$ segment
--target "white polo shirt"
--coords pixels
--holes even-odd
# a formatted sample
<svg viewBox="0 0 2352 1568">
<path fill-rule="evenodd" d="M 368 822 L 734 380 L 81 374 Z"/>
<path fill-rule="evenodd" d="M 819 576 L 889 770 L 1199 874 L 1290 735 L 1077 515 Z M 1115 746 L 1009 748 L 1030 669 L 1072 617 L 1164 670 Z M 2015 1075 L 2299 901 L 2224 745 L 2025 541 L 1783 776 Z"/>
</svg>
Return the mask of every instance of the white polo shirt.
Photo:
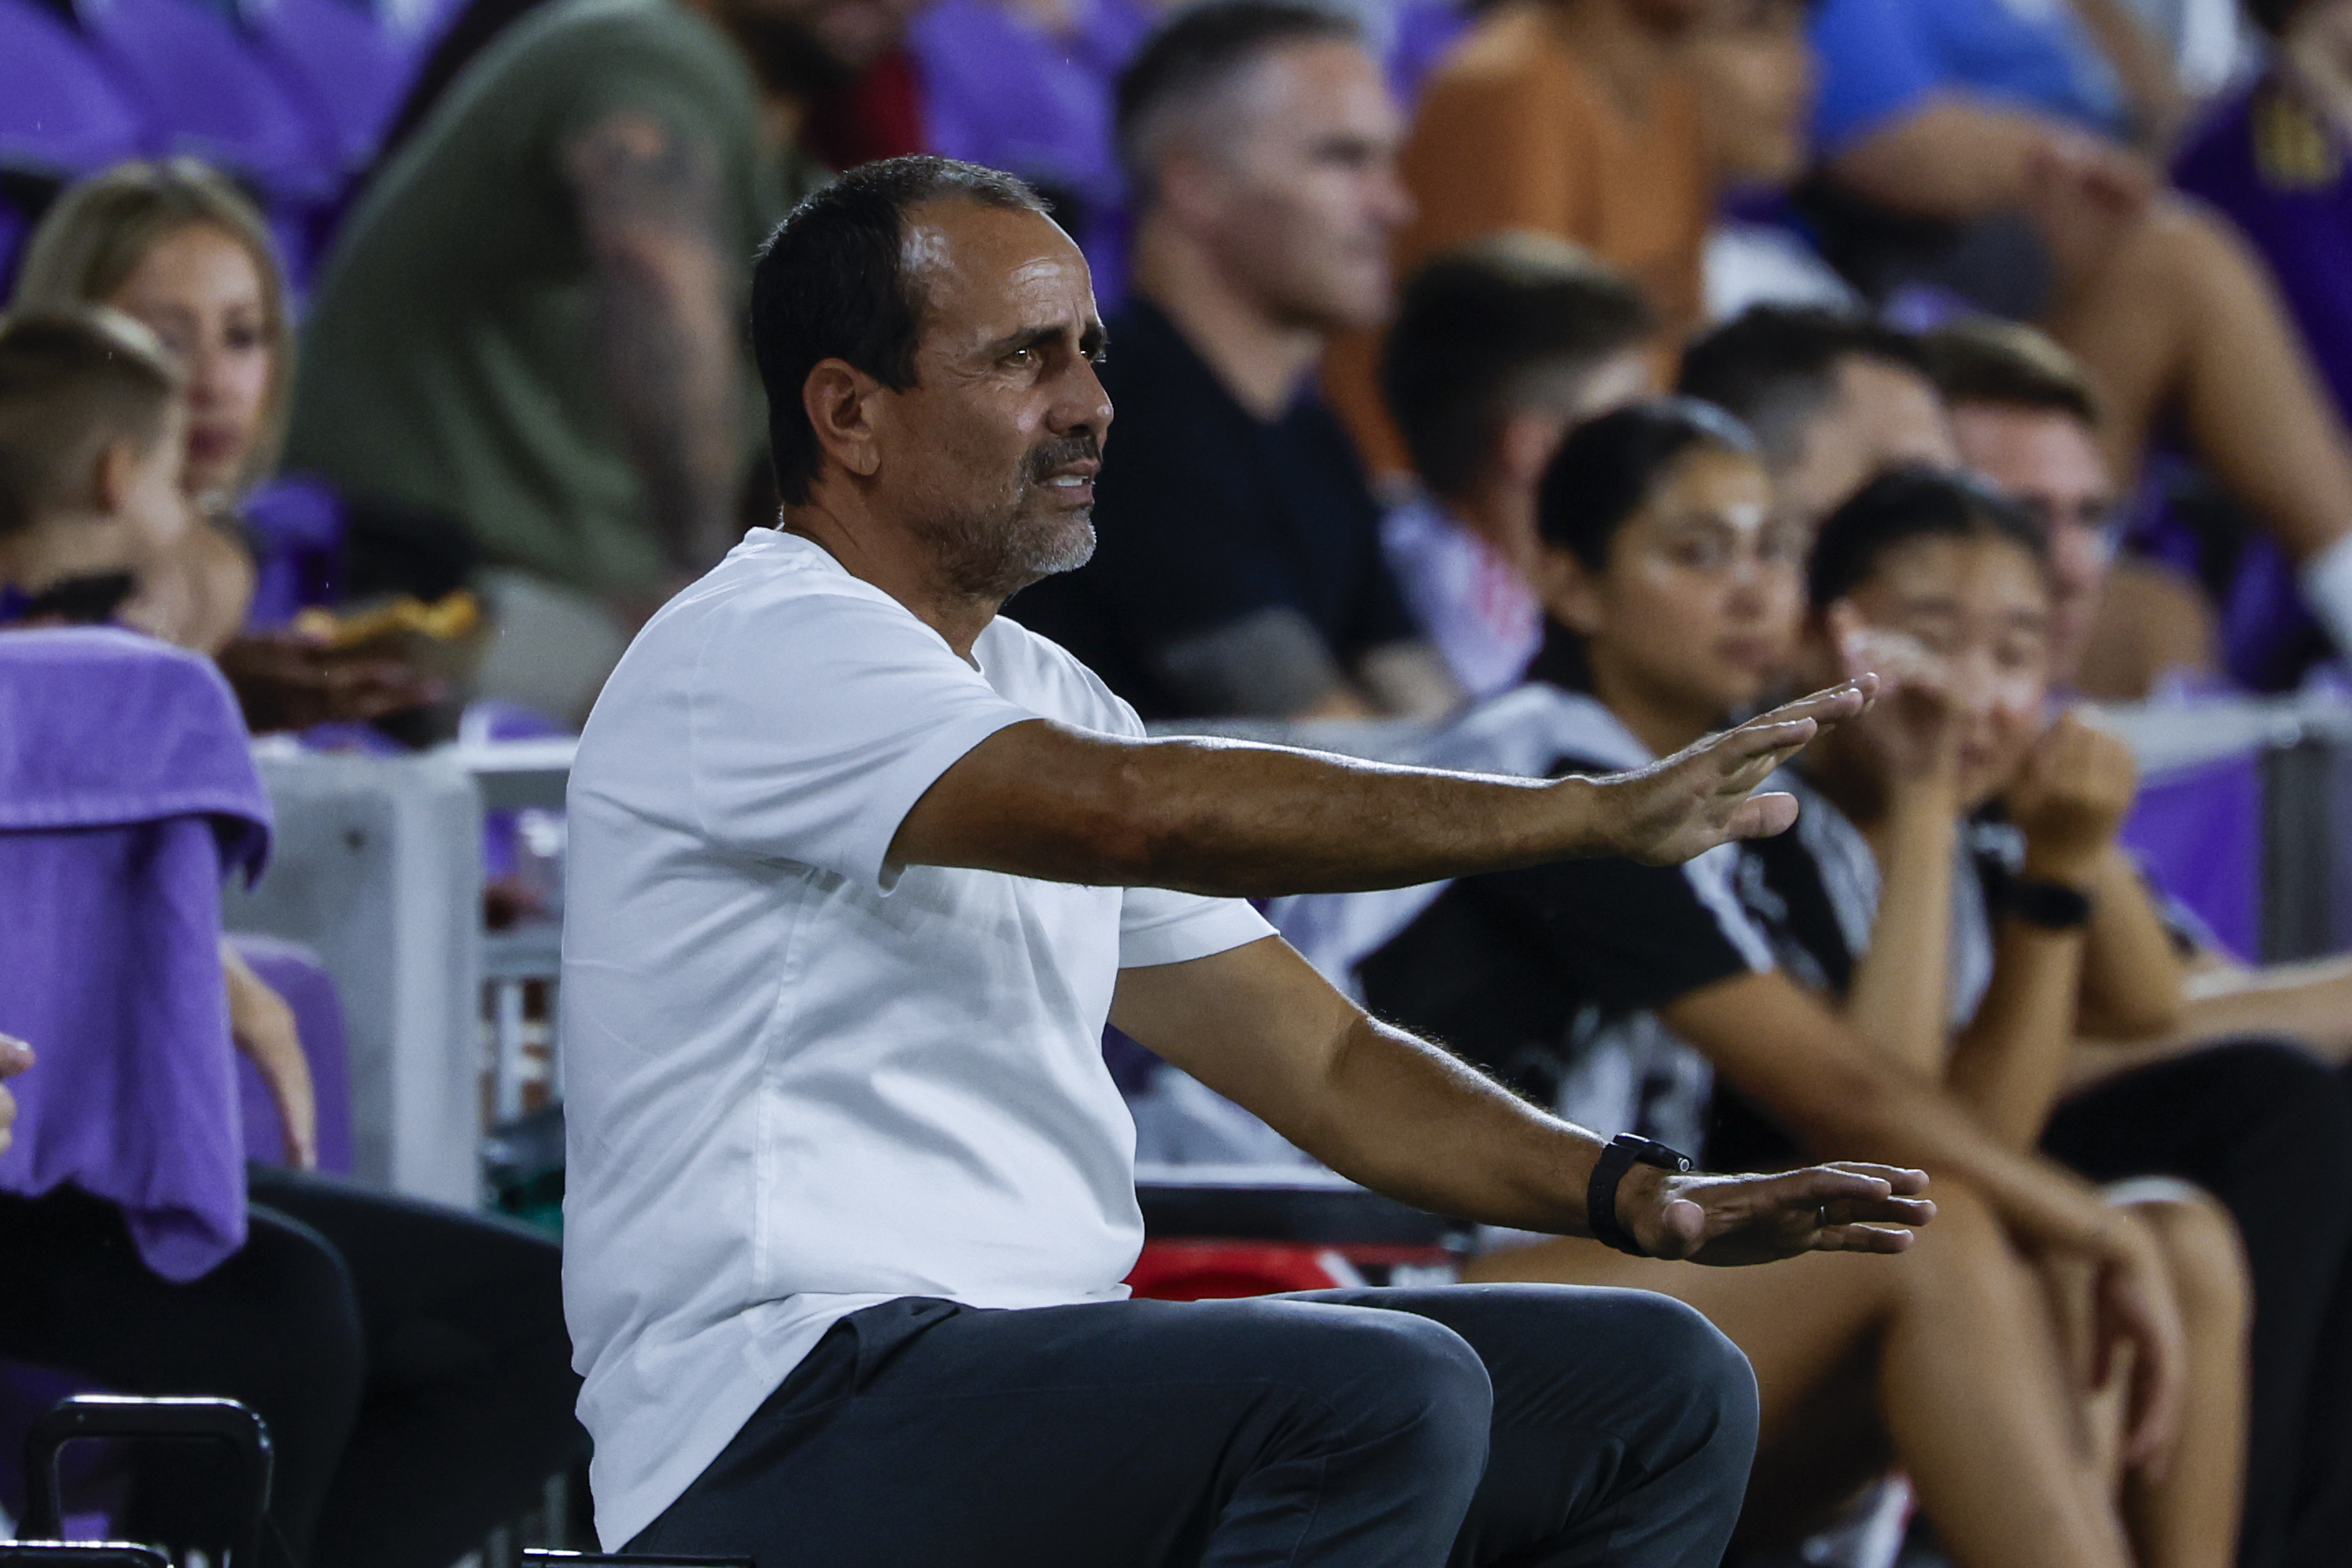
<svg viewBox="0 0 2352 1568">
<path fill-rule="evenodd" d="M 1133 1127 L 1098 1048 L 1118 969 L 1204 957 L 1271 934 L 1247 904 L 1151 889 L 1082 887 L 993 873 L 890 864 L 887 849 L 909 808 L 950 765 L 999 728 L 1040 717 L 1124 736 L 1143 733 L 1134 712 L 1060 647 L 1001 617 L 980 636 L 970 666 L 908 610 L 805 540 L 759 529 L 640 633 L 594 705 L 571 778 L 562 1026 L 568 1148 L 564 1279 L 602 1540 L 614 1549 L 641 1531 L 702 1471 L 837 1317 L 907 1294 L 1007 1309 L 1119 1298 L 1141 1238 L 1133 1185 Z"/>
</svg>

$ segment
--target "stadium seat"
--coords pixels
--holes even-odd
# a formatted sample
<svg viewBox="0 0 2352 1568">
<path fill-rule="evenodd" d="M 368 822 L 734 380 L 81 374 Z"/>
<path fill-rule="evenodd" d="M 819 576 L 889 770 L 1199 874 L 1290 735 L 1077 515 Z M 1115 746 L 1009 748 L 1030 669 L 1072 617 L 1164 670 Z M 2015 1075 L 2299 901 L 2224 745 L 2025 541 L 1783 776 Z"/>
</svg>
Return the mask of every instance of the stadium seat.
<svg viewBox="0 0 2352 1568">
<path fill-rule="evenodd" d="M 37 0 L 0 0 L 0 167 L 73 178 L 137 154 L 146 143 L 147 126 L 85 41 L 62 16 Z"/>
<path fill-rule="evenodd" d="M 229 20 L 188 0 L 80 0 L 76 13 L 95 54 L 148 114 L 147 150 L 152 155 L 188 154 L 214 163 L 248 184 L 260 195 L 298 290 L 308 273 L 345 181 L 342 159 L 331 133 L 311 116 Z"/>
<path fill-rule="evenodd" d="M 365 6 L 342 0 L 254 0 L 243 9 L 247 34 L 257 52 L 325 134 L 335 153 L 340 173 L 348 180 L 368 166 L 418 64 L 409 43 L 383 26 Z"/>
<path fill-rule="evenodd" d="M 204 1444 L 225 1452 L 233 1461 L 236 1496 L 231 1500 L 226 1540 L 189 1540 L 171 1544 L 209 1547 L 208 1556 L 224 1568 L 259 1568 L 275 1454 L 267 1426 L 254 1411 L 235 1400 L 203 1397 L 147 1398 L 108 1394 L 78 1394 L 62 1401 L 33 1425 L 25 1445 L 26 1511 L 18 1545 L 58 1542 L 63 1524 L 59 1463 L 68 1445 L 87 1440 L 140 1443 Z M 33 1559 L 95 1563 L 94 1557 Z"/>
<path fill-rule="evenodd" d="M 22 247 L 42 209 L 64 184 L 143 151 L 146 124 L 88 46 L 63 16 L 36 0 L 0 0 L 0 299 L 6 298 Z"/>
</svg>

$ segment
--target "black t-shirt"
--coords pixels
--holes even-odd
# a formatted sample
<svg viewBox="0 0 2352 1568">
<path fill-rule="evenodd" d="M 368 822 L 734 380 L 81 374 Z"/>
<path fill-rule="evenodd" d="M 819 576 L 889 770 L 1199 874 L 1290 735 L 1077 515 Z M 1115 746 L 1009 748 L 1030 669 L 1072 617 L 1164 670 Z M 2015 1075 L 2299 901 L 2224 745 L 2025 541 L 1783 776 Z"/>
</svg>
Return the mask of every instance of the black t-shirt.
<svg viewBox="0 0 2352 1568">
<path fill-rule="evenodd" d="M 1366 1003 L 1379 1015 L 1445 1044 L 1538 1102 L 1605 1133 L 1633 1130 L 1696 1152 L 1703 1140 L 1712 1078 L 1705 1060 L 1662 1026 L 1653 1010 L 1727 977 L 1772 967 L 1769 941 L 1737 895 L 1738 851 L 1725 847 L 1680 867 L 1651 867 L 1619 858 L 1580 859 L 1458 879 L 1354 970 Z M 1651 760 L 1608 710 L 1588 696 L 1554 692 L 1553 755 L 1547 772 L 1553 775 L 1616 772 Z"/>
<path fill-rule="evenodd" d="M 1310 395 L 1272 424 L 1254 418 L 1155 306 L 1137 299 L 1109 326 L 1110 353 L 1102 378 L 1117 409 L 1097 490 L 1097 553 L 1087 567 L 1035 584 L 1014 597 L 1005 613 L 1073 652 L 1147 719 L 1209 716 L 1162 657 L 1171 646 L 1274 609 L 1297 612 L 1343 668 L 1366 649 L 1417 635 L 1379 552 L 1378 510 L 1351 444 L 1333 416 Z"/>
<path fill-rule="evenodd" d="M 1876 867 L 1857 830 L 1824 799 L 1785 776 L 1773 784 L 1801 795 L 1800 828 L 1780 837 L 1717 850 L 1684 866 L 1658 868 L 1614 858 L 1584 859 L 1459 879 L 1355 970 L 1366 1003 L 1379 1015 L 1444 1043 L 1541 1105 L 1605 1134 L 1633 1130 L 1699 1155 L 1717 1170 L 1789 1164 L 1797 1152 L 1785 1131 L 1711 1073 L 1704 1058 L 1664 1026 L 1654 1010 L 1721 980 L 1777 966 L 1801 986 L 1841 997 L 1876 910 Z M 1592 698 L 1569 695 L 1559 700 L 1589 709 L 1593 743 L 1563 750 L 1549 771 L 1554 776 L 1616 771 L 1648 760 Z"/>
</svg>

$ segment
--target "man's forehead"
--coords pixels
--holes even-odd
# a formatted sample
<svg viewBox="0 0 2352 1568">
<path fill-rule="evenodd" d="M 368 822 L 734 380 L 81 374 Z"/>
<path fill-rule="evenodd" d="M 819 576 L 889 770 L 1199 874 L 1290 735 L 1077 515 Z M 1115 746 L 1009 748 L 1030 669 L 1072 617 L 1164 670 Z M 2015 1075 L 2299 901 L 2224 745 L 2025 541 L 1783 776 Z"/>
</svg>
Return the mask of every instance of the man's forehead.
<svg viewBox="0 0 2352 1568">
<path fill-rule="evenodd" d="M 1092 321 L 1091 276 L 1083 254 L 1056 225 L 1042 214 L 1024 209 L 999 209 L 959 200 L 923 204 L 908 214 L 903 242 L 904 261 L 929 306 L 927 325 L 958 337 L 987 338 L 1024 326 Z"/>
</svg>

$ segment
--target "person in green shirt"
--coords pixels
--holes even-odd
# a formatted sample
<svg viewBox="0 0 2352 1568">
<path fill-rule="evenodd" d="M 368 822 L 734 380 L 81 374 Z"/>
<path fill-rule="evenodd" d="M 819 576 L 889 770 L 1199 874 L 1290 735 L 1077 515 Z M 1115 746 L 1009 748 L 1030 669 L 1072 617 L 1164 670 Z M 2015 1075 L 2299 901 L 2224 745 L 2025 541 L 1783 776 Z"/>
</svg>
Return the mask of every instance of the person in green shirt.
<svg viewBox="0 0 2352 1568">
<path fill-rule="evenodd" d="M 478 689 L 577 721 L 638 623 L 730 542 L 761 429 L 739 329 L 752 252 L 767 231 L 823 174 L 793 143 L 803 101 L 893 47 L 918 0 L 549 0 L 505 29 L 473 62 L 369 188 L 334 249 L 306 323 L 288 466 L 321 475 L 384 528 L 408 518 L 463 526 L 501 629 L 478 674 Z"/>
</svg>

